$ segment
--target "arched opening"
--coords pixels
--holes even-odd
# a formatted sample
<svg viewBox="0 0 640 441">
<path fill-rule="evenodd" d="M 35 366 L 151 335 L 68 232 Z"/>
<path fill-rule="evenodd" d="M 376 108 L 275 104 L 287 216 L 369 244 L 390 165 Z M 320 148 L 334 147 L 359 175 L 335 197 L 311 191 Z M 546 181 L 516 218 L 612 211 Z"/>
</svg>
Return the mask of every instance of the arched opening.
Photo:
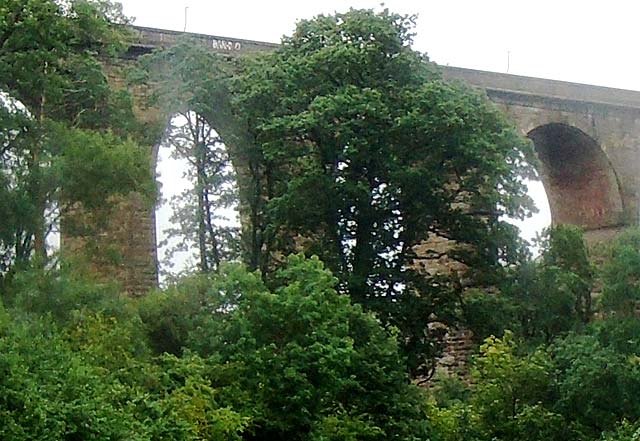
<svg viewBox="0 0 640 441">
<path fill-rule="evenodd" d="M 565 124 L 551 123 L 536 128 L 527 135 L 533 141 L 540 163 L 540 174 L 548 198 L 553 224 L 572 224 L 580 226 L 587 231 L 617 226 L 622 223 L 623 205 L 618 182 L 614 171 L 605 154 L 595 140 L 577 128 Z"/>
<path fill-rule="evenodd" d="M 156 233 L 158 248 L 160 282 L 164 282 L 169 276 L 196 269 L 206 272 L 217 269 L 220 262 L 234 257 L 237 253 L 239 224 L 237 181 L 228 151 L 221 138 L 204 116 L 192 111 L 173 114 L 157 153 L 156 173 L 161 193 L 161 202 L 156 210 Z"/>
</svg>

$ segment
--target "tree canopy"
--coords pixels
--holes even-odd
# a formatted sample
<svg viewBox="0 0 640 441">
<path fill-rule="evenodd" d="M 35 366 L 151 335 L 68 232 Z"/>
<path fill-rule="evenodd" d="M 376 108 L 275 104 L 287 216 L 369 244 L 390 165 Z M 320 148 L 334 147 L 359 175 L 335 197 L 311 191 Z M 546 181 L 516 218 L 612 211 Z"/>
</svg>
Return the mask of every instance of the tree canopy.
<svg viewBox="0 0 640 441">
<path fill-rule="evenodd" d="M 522 217 L 531 210 L 522 177 L 532 175 L 533 151 L 487 98 L 463 85 L 444 81 L 433 64 L 410 47 L 414 18 L 383 12 L 353 10 L 300 22 L 293 36 L 284 39 L 280 48 L 247 66 L 235 87 L 238 114 L 246 118 L 252 143 L 246 155 L 254 183 L 260 194 L 251 210 L 254 233 L 249 261 L 266 274 L 278 265 L 278 255 L 298 251 L 319 256 L 340 280 L 340 290 L 379 315 L 385 323 L 400 327 L 417 369 L 424 360 L 417 354 L 430 354 L 433 342 L 427 325 L 431 321 L 449 321 L 458 301 L 452 291 L 459 288 L 460 279 L 448 281 L 420 270 L 420 264 L 441 256 L 429 246 L 428 238 L 445 238 L 451 246 L 444 253 L 468 267 L 465 277 L 479 284 L 489 284 L 494 276 L 519 258 L 516 230 L 504 221 L 504 216 Z"/>
<path fill-rule="evenodd" d="M 319 260 L 293 256 L 276 275 L 280 286 L 270 291 L 257 273 L 250 273 L 238 265 L 224 265 L 219 274 L 190 278 L 164 292 L 153 293 L 139 300 L 120 296 L 114 285 L 99 285 L 76 267 L 67 266 L 43 274 L 39 268 L 23 273 L 13 296 L 0 309 L 0 434 L 7 441 L 34 439 L 199 440 L 261 440 L 428 439 L 429 429 L 419 388 L 409 384 L 395 338 L 382 328 L 376 318 L 335 291 L 336 280 Z"/>
</svg>

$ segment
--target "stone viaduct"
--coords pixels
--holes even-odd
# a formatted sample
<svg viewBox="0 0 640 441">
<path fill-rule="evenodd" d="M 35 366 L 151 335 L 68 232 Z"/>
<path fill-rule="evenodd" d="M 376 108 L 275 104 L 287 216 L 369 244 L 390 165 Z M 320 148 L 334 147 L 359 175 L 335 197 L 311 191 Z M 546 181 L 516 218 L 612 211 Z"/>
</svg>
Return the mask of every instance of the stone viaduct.
<svg viewBox="0 0 640 441">
<path fill-rule="evenodd" d="M 485 90 L 488 97 L 512 119 L 523 135 L 528 136 L 533 142 L 540 161 L 540 173 L 549 201 L 553 224 L 568 223 L 580 225 L 586 230 L 588 239 L 592 241 L 606 240 L 626 226 L 638 225 L 640 218 L 640 92 L 452 67 L 441 67 L 445 78 L 463 81 Z M 141 292 L 157 283 L 157 263 L 154 213 L 140 206 L 135 200 L 126 202 L 124 212 L 111 227 L 115 231 L 109 236 L 120 245 L 122 257 L 116 275 L 130 292 Z M 276 49 L 276 44 L 199 34 L 188 34 L 196 43 L 205 45 L 213 51 L 232 57 L 258 51 L 270 51 Z M 175 43 L 185 33 L 150 28 L 134 27 L 136 41 L 129 50 L 127 58 L 134 59 L 157 48 L 167 47 Z M 168 116 L 139 104 L 138 111 L 142 120 L 164 124 Z"/>
</svg>

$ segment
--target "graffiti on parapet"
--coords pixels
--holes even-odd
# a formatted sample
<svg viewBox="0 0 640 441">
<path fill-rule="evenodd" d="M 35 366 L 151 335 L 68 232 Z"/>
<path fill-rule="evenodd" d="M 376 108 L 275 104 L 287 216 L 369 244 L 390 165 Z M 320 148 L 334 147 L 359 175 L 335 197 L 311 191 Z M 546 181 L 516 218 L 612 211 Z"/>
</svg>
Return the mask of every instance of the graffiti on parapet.
<svg viewBox="0 0 640 441">
<path fill-rule="evenodd" d="M 242 48 L 242 44 L 240 42 L 234 41 L 214 39 L 212 41 L 212 48 L 215 49 L 231 51 L 232 50 L 239 50 Z"/>
</svg>

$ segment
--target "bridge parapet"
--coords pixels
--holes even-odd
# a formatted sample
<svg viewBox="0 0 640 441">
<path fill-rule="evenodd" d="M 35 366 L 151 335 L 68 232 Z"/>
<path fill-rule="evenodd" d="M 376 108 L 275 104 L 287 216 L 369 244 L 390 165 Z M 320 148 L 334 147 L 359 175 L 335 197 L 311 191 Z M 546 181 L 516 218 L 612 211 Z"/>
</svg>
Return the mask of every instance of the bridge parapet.
<svg viewBox="0 0 640 441">
<path fill-rule="evenodd" d="M 620 107 L 640 109 L 640 92 L 607 87 L 538 78 L 448 66 L 442 66 L 443 75 L 447 78 L 461 80 L 478 87 L 485 89 L 491 96 L 494 91 L 497 96 L 500 91 L 505 96 L 510 95 L 514 97 L 521 95 L 521 101 L 529 97 L 542 97 L 553 100 L 562 100 L 579 103 L 588 103 Z"/>
<path fill-rule="evenodd" d="M 195 33 L 189 33 L 145 27 L 133 26 L 132 28 L 134 35 L 134 44 L 129 48 L 128 57 L 134 57 L 146 53 L 158 48 L 169 47 L 175 44 L 181 39 L 186 37 L 201 44 L 215 52 L 233 55 L 256 52 L 272 51 L 279 46 L 278 44 L 265 42 Z"/>
</svg>

